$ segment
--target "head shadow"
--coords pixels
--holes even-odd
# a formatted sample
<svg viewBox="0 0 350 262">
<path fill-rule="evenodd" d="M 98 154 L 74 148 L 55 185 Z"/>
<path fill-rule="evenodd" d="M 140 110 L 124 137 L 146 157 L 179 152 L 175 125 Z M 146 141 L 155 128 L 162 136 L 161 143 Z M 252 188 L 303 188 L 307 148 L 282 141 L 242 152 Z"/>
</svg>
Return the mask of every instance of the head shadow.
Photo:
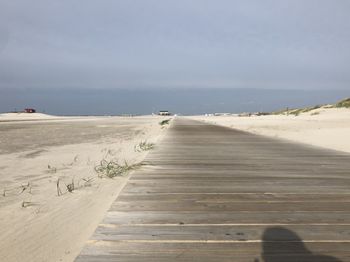
<svg viewBox="0 0 350 262">
<path fill-rule="evenodd" d="M 342 262 L 342 261 L 334 257 L 329 256 L 321 254 L 315 254 L 305 246 L 302 239 L 294 232 L 286 228 L 282 227 L 270 227 L 265 230 L 262 237 L 262 253 L 261 255 L 263 262 Z"/>
</svg>

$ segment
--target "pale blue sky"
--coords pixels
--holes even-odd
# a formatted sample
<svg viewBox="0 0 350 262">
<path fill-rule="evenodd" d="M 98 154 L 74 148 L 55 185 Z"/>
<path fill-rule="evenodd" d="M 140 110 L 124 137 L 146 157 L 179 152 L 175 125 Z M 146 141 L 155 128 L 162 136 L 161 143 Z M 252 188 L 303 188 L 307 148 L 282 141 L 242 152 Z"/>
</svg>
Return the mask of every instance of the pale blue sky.
<svg viewBox="0 0 350 262">
<path fill-rule="evenodd" d="M 0 89 L 11 88 L 119 88 L 206 87 L 300 89 L 350 89 L 350 1 L 346 0 L 175 0 L 58 0 L 0 0 Z"/>
</svg>

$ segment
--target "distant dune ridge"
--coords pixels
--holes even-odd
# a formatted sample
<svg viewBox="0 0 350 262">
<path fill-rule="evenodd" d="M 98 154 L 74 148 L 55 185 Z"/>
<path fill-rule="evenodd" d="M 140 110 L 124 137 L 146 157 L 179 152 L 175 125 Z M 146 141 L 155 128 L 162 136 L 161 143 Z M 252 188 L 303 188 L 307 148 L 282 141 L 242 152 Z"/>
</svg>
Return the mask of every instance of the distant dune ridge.
<svg viewBox="0 0 350 262">
<path fill-rule="evenodd" d="M 311 107 L 292 109 L 285 109 L 270 113 L 273 114 L 289 114 L 298 115 L 301 113 L 305 113 L 321 108 L 350 108 L 350 98 L 346 98 L 334 104 L 316 105 Z"/>
<path fill-rule="evenodd" d="M 260 116 L 255 115 L 238 117 L 230 115 L 214 116 L 193 116 L 191 118 L 246 131 L 257 134 L 279 138 L 326 148 L 350 153 L 350 141 L 349 137 L 350 131 L 350 97 L 331 105 L 324 105 L 293 109 L 286 109 Z"/>
<path fill-rule="evenodd" d="M 0 114 L 0 121 L 13 121 L 32 120 L 41 120 L 57 118 L 58 119 L 59 117 L 54 116 L 46 114 L 40 113 L 28 113 L 21 112 L 17 113 L 6 113 Z"/>
</svg>

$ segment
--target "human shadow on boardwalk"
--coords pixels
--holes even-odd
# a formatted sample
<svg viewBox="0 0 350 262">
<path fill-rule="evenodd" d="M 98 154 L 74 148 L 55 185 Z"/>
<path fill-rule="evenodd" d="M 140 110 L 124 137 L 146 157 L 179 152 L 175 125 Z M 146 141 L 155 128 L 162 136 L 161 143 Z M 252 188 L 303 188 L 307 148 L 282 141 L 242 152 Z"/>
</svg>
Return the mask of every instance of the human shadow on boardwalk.
<svg viewBox="0 0 350 262">
<path fill-rule="evenodd" d="M 263 262 L 343 262 L 335 257 L 324 255 L 317 255 L 312 253 L 304 244 L 301 238 L 297 234 L 290 230 L 282 227 L 272 227 L 266 229 L 263 234 L 262 242 L 262 246 L 263 250 L 262 255 Z M 259 261 L 257 258 L 256 262 Z"/>
</svg>

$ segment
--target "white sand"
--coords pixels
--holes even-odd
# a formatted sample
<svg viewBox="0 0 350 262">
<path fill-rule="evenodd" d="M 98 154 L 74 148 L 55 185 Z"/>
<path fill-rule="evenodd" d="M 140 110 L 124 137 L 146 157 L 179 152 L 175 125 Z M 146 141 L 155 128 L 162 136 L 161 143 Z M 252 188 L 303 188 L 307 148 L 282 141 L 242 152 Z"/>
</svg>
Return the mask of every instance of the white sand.
<svg viewBox="0 0 350 262">
<path fill-rule="evenodd" d="M 128 128 L 118 137 L 104 137 L 85 143 L 71 144 L 45 147 L 40 150 L 30 150 L 6 154 L 0 154 L 0 254 L 0 260 L 9 262 L 14 261 L 40 262 L 55 261 L 72 261 L 79 253 L 85 242 L 89 238 L 120 191 L 127 180 L 128 176 L 113 179 L 97 177 L 94 168 L 104 157 L 121 161 L 127 160 L 129 164 L 141 162 L 148 152 L 135 152 L 134 146 L 145 140 L 156 143 L 164 134 L 167 128 L 162 129 L 158 122 L 164 118 L 154 117 L 145 117 L 123 118 L 113 117 L 111 118 L 97 118 L 91 122 L 101 129 L 120 124 L 121 128 Z M 73 178 L 77 189 L 71 193 L 66 192 L 64 183 L 69 184 Z M 15 127 L 18 123 L 5 123 L 0 123 L 0 131 Z M 63 195 L 57 197 L 56 183 L 60 178 Z M 30 122 L 25 121 L 22 123 L 30 128 L 40 122 Z M 23 193 L 21 188 L 29 183 L 29 187 Z M 48 117 L 37 115 L 39 120 Z M 55 140 L 58 136 L 53 135 L 51 140 Z M 13 120 L 13 116 L 5 118 Z M 32 135 L 28 133 L 28 140 Z M 53 167 L 58 168 L 55 173 Z M 51 170 L 47 169 L 50 164 Z"/>
<path fill-rule="evenodd" d="M 291 140 L 297 142 L 309 144 L 316 146 L 342 151 L 350 153 L 350 109 L 342 108 L 320 108 L 307 113 L 300 114 L 299 116 L 289 115 L 290 116 L 282 115 L 256 116 L 248 117 L 226 116 L 194 116 L 189 118 L 195 119 L 242 130 L 257 134 Z"/>
<path fill-rule="evenodd" d="M 41 113 L 26 113 L 20 112 L 18 113 L 4 113 L 0 114 L 0 121 L 14 121 L 33 120 L 40 120 L 55 119 L 59 119 L 63 117 L 54 116 Z"/>
</svg>

